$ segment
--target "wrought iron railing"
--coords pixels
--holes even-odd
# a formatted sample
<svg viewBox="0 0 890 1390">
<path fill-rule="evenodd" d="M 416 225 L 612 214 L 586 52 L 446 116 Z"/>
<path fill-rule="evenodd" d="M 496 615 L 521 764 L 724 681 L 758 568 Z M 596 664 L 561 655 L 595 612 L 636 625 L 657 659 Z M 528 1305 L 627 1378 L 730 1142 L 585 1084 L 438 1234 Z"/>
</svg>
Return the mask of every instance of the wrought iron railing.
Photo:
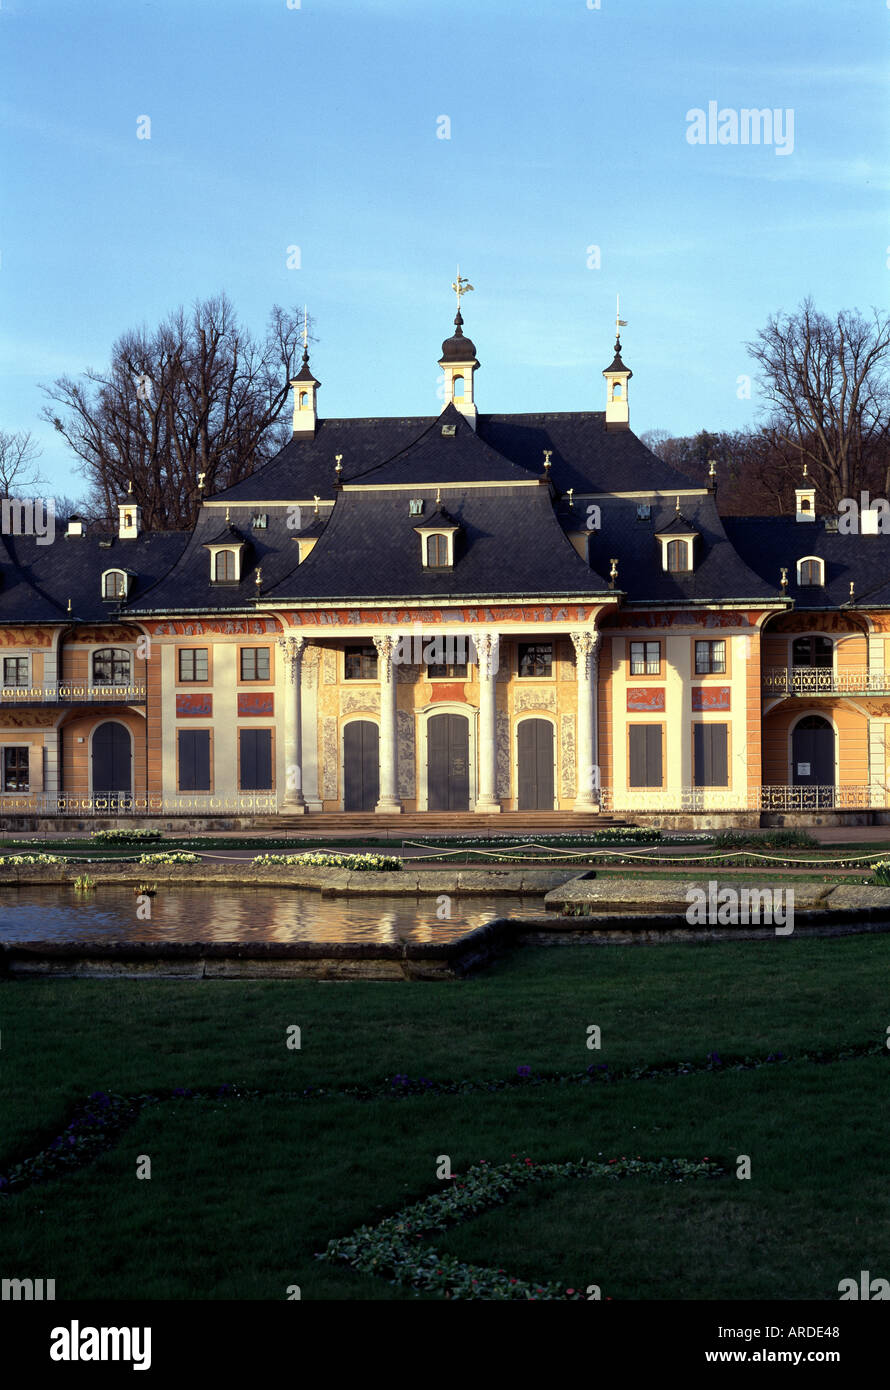
<svg viewBox="0 0 890 1390">
<path fill-rule="evenodd" d="M 61 795 L 55 796 L 20 793 L 0 793 L 0 815 L 31 815 L 89 817 L 128 815 L 199 815 L 203 816 L 277 814 L 278 800 L 276 793 L 241 794 L 236 796 L 178 796 L 113 794 L 105 796 L 85 797 Z"/>
<path fill-rule="evenodd" d="M 103 685 L 65 681 L 37 686 L 10 686 L 0 687 L 0 709 L 11 706 L 89 704 L 125 704 L 144 703 L 146 698 L 146 688 L 145 684 Z"/>
<path fill-rule="evenodd" d="M 890 809 L 890 795 L 887 788 L 879 785 L 840 785 L 765 784 L 736 791 L 727 789 L 690 787 L 617 789 L 605 787 L 600 790 L 600 809 L 607 813 L 641 814 L 658 812 L 699 813 L 714 811 L 803 812 L 822 810 Z"/>
<path fill-rule="evenodd" d="M 890 673 L 881 669 L 859 668 L 846 668 L 835 671 L 832 667 L 801 667 L 762 667 L 761 682 L 763 693 L 782 695 L 882 694 L 890 692 Z"/>
</svg>

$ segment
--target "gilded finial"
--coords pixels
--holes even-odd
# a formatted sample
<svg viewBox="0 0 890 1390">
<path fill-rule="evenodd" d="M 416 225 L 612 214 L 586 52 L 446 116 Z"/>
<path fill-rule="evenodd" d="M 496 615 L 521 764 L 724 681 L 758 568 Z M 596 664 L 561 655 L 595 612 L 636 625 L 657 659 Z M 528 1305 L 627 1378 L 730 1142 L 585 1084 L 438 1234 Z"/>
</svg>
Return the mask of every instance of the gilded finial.
<svg viewBox="0 0 890 1390">
<path fill-rule="evenodd" d="M 678 495 L 676 498 L 675 511 L 678 515 L 680 511 L 680 500 Z"/>
<path fill-rule="evenodd" d="M 551 465 L 552 449 L 543 449 L 544 463 L 544 469 L 549 471 Z"/>
<path fill-rule="evenodd" d="M 713 459 L 709 461 L 709 471 L 708 476 L 712 478 L 716 476 L 717 470 L 716 461 Z"/>
<path fill-rule="evenodd" d="M 132 479 L 128 480 L 127 494 L 132 496 L 133 490 L 133 486 Z"/>
<path fill-rule="evenodd" d="M 457 312 L 460 316 L 461 308 L 461 299 L 464 294 L 474 290 L 474 286 L 471 285 L 466 277 L 461 277 L 459 263 L 457 269 L 457 279 L 452 284 L 451 289 L 456 292 L 457 302 Z"/>
<path fill-rule="evenodd" d="M 314 498 L 314 514 L 318 516 L 319 508 L 319 495 L 315 493 Z"/>
<path fill-rule="evenodd" d="M 262 583 L 262 573 L 261 566 L 258 566 L 255 576 L 255 585 L 258 592 L 260 588 Z"/>
<path fill-rule="evenodd" d="M 849 592 L 849 601 L 852 601 L 854 597 L 854 590 L 855 588 L 854 581 L 850 581 Z"/>
<path fill-rule="evenodd" d="M 610 587 L 614 588 L 615 582 L 618 576 L 618 559 L 614 557 L 610 561 L 610 573 L 609 577 L 610 581 Z"/>
<path fill-rule="evenodd" d="M 342 470 L 342 463 L 343 455 L 338 453 L 335 457 L 335 471 L 338 475 Z"/>
<path fill-rule="evenodd" d="M 781 567 L 780 574 L 780 584 L 782 589 L 785 590 L 788 584 L 788 571 L 787 567 Z"/>
<path fill-rule="evenodd" d="M 572 488 L 567 489 L 567 495 L 569 500 L 569 504 L 572 509 L 574 505 L 573 496 L 574 489 Z"/>
<path fill-rule="evenodd" d="M 68 598 L 67 603 L 67 611 L 70 613 L 72 610 L 72 602 L 70 598 Z"/>
<path fill-rule="evenodd" d="M 436 504 L 438 507 L 441 503 L 441 489 L 437 487 Z"/>
<path fill-rule="evenodd" d="M 199 472 L 197 476 L 197 485 L 199 492 L 203 491 L 205 483 L 206 473 L 204 472 Z"/>
<path fill-rule="evenodd" d="M 230 524 L 230 510 L 227 505 L 225 515 L 225 524 L 228 525 Z"/>
</svg>

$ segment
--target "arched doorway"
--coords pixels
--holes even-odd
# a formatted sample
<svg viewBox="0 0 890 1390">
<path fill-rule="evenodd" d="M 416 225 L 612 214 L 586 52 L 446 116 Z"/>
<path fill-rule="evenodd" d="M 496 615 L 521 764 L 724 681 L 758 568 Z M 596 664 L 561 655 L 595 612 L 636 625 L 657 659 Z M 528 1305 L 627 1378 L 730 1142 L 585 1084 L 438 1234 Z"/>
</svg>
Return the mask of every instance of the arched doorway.
<svg viewBox="0 0 890 1390">
<path fill-rule="evenodd" d="M 518 810 L 552 810 L 554 806 L 554 732 L 552 722 L 541 718 L 530 718 L 521 720 L 517 729 L 517 762 Z"/>
<path fill-rule="evenodd" d="M 106 799 L 122 809 L 130 805 L 132 797 L 132 743 L 129 730 L 123 725 L 115 721 L 107 721 L 97 726 L 93 733 L 91 748 L 92 780 L 92 795 L 94 799 Z"/>
<path fill-rule="evenodd" d="M 468 811 L 470 792 L 469 757 L 469 722 L 465 716 L 444 713 L 430 717 L 427 723 L 427 806 L 430 811 Z"/>
<path fill-rule="evenodd" d="M 830 806 L 834 801 L 835 767 L 835 733 L 832 724 L 822 716 L 808 715 L 799 720 L 792 731 L 792 784 L 797 786 L 814 788 L 815 805 Z"/>
<path fill-rule="evenodd" d="M 344 726 L 344 792 L 343 803 L 345 811 L 373 811 L 379 798 L 379 732 L 377 724 L 369 720 L 352 720 Z"/>
</svg>

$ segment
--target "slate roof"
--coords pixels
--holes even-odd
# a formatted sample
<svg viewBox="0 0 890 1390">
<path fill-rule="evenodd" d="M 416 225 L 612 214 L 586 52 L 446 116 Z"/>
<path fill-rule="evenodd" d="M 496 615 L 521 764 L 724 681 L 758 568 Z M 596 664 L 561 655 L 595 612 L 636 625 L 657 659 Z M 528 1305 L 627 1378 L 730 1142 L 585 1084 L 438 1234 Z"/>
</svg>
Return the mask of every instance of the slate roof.
<svg viewBox="0 0 890 1390">
<path fill-rule="evenodd" d="M 264 599 L 312 601 L 424 598 L 590 595 L 612 592 L 604 579 L 581 559 L 557 522 L 546 487 L 473 489 L 456 486 L 443 493 L 442 502 L 460 525 L 453 569 L 432 569 L 422 566 L 421 542 L 414 529 L 419 519 L 409 514 L 409 497 L 405 492 L 367 489 L 342 492 L 323 538 L 303 563 L 274 587 L 264 585 Z M 423 499 L 434 507 L 434 493 Z"/>
<path fill-rule="evenodd" d="M 147 532 L 134 539 L 121 540 L 115 535 L 70 537 L 58 530 L 51 545 L 37 545 L 37 536 L 3 536 L 0 557 L 0 622 L 101 621 L 118 618 L 119 602 L 102 600 L 101 575 L 108 569 L 122 569 L 132 574 L 131 597 L 136 600 L 173 566 L 190 539 L 187 532 Z M 70 615 L 66 609 L 69 597 L 73 603 Z"/>
<path fill-rule="evenodd" d="M 765 600 L 779 600 L 783 597 L 778 586 L 778 571 L 773 583 L 735 551 L 718 513 L 714 495 L 705 493 L 699 498 L 685 498 L 687 518 L 698 533 L 694 554 L 694 570 L 690 573 L 674 573 L 663 570 L 658 532 L 665 533 L 675 515 L 674 504 L 652 505 L 650 519 L 638 520 L 635 500 L 618 498 L 601 500 L 601 529 L 593 532 L 590 547 L 591 563 L 601 571 L 608 572 L 611 557 L 619 559 L 616 587 L 626 593 L 626 602 L 647 603 Z"/>
<path fill-rule="evenodd" d="M 794 599 L 796 608 L 811 610 L 839 607 L 848 603 L 850 581 L 855 585 L 854 606 L 890 607 L 890 539 L 885 535 L 851 535 L 827 531 L 822 516 L 811 522 L 797 522 L 793 517 L 726 517 L 724 526 L 734 546 L 750 567 L 777 585 L 781 566 L 788 569 L 788 596 Z M 807 556 L 815 556 L 825 560 L 825 587 L 801 586 L 796 584 L 797 561 Z"/>
<path fill-rule="evenodd" d="M 537 484 L 543 475 L 541 466 L 534 473 L 512 462 L 478 436 L 468 421 L 452 403 L 408 446 L 393 457 L 352 478 L 351 484 L 375 487 L 392 485 L 489 482 Z M 442 434 L 445 429 L 454 430 L 451 435 Z"/>
</svg>

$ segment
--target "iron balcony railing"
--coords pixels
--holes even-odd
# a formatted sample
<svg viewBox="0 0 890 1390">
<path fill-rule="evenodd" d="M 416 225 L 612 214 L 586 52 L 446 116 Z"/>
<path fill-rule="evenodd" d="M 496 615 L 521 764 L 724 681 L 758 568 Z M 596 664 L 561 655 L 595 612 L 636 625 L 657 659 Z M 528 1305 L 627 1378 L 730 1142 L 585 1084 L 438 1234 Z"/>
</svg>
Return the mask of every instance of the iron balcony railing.
<svg viewBox="0 0 890 1390">
<path fill-rule="evenodd" d="M 66 681 L 38 686 L 5 686 L 0 689 L 0 708 L 13 706 L 18 707 L 45 705 L 107 704 L 133 704 L 146 703 L 146 686 L 141 684 L 103 685 Z"/>
<path fill-rule="evenodd" d="M 890 673 L 880 669 L 858 668 L 848 668 L 835 671 L 830 667 L 776 667 L 762 668 L 761 679 L 763 694 L 790 695 L 885 694 L 890 693 Z"/>
<path fill-rule="evenodd" d="M 200 815 L 204 816 L 274 814 L 278 812 L 278 799 L 275 793 L 242 794 L 229 797 L 207 795 L 190 797 L 122 793 L 91 797 L 0 792 L 0 815 L 24 815 L 69 816 L 82 818 L 127 815 L 141 816 L 154 815 Z"/>
<path fill-rule="evenodd" d="M 638 788 L 626 789 L 602 788 L 599 794 L 601 811 L 630 814 L 662 812 L 703 813 L 712 811 L 803 812 L 822 810 L 890 809 L 890 792 L 882 785 L 844 785 L 764 784 L 736 791 L 715 787 Z"/>
</svg>

